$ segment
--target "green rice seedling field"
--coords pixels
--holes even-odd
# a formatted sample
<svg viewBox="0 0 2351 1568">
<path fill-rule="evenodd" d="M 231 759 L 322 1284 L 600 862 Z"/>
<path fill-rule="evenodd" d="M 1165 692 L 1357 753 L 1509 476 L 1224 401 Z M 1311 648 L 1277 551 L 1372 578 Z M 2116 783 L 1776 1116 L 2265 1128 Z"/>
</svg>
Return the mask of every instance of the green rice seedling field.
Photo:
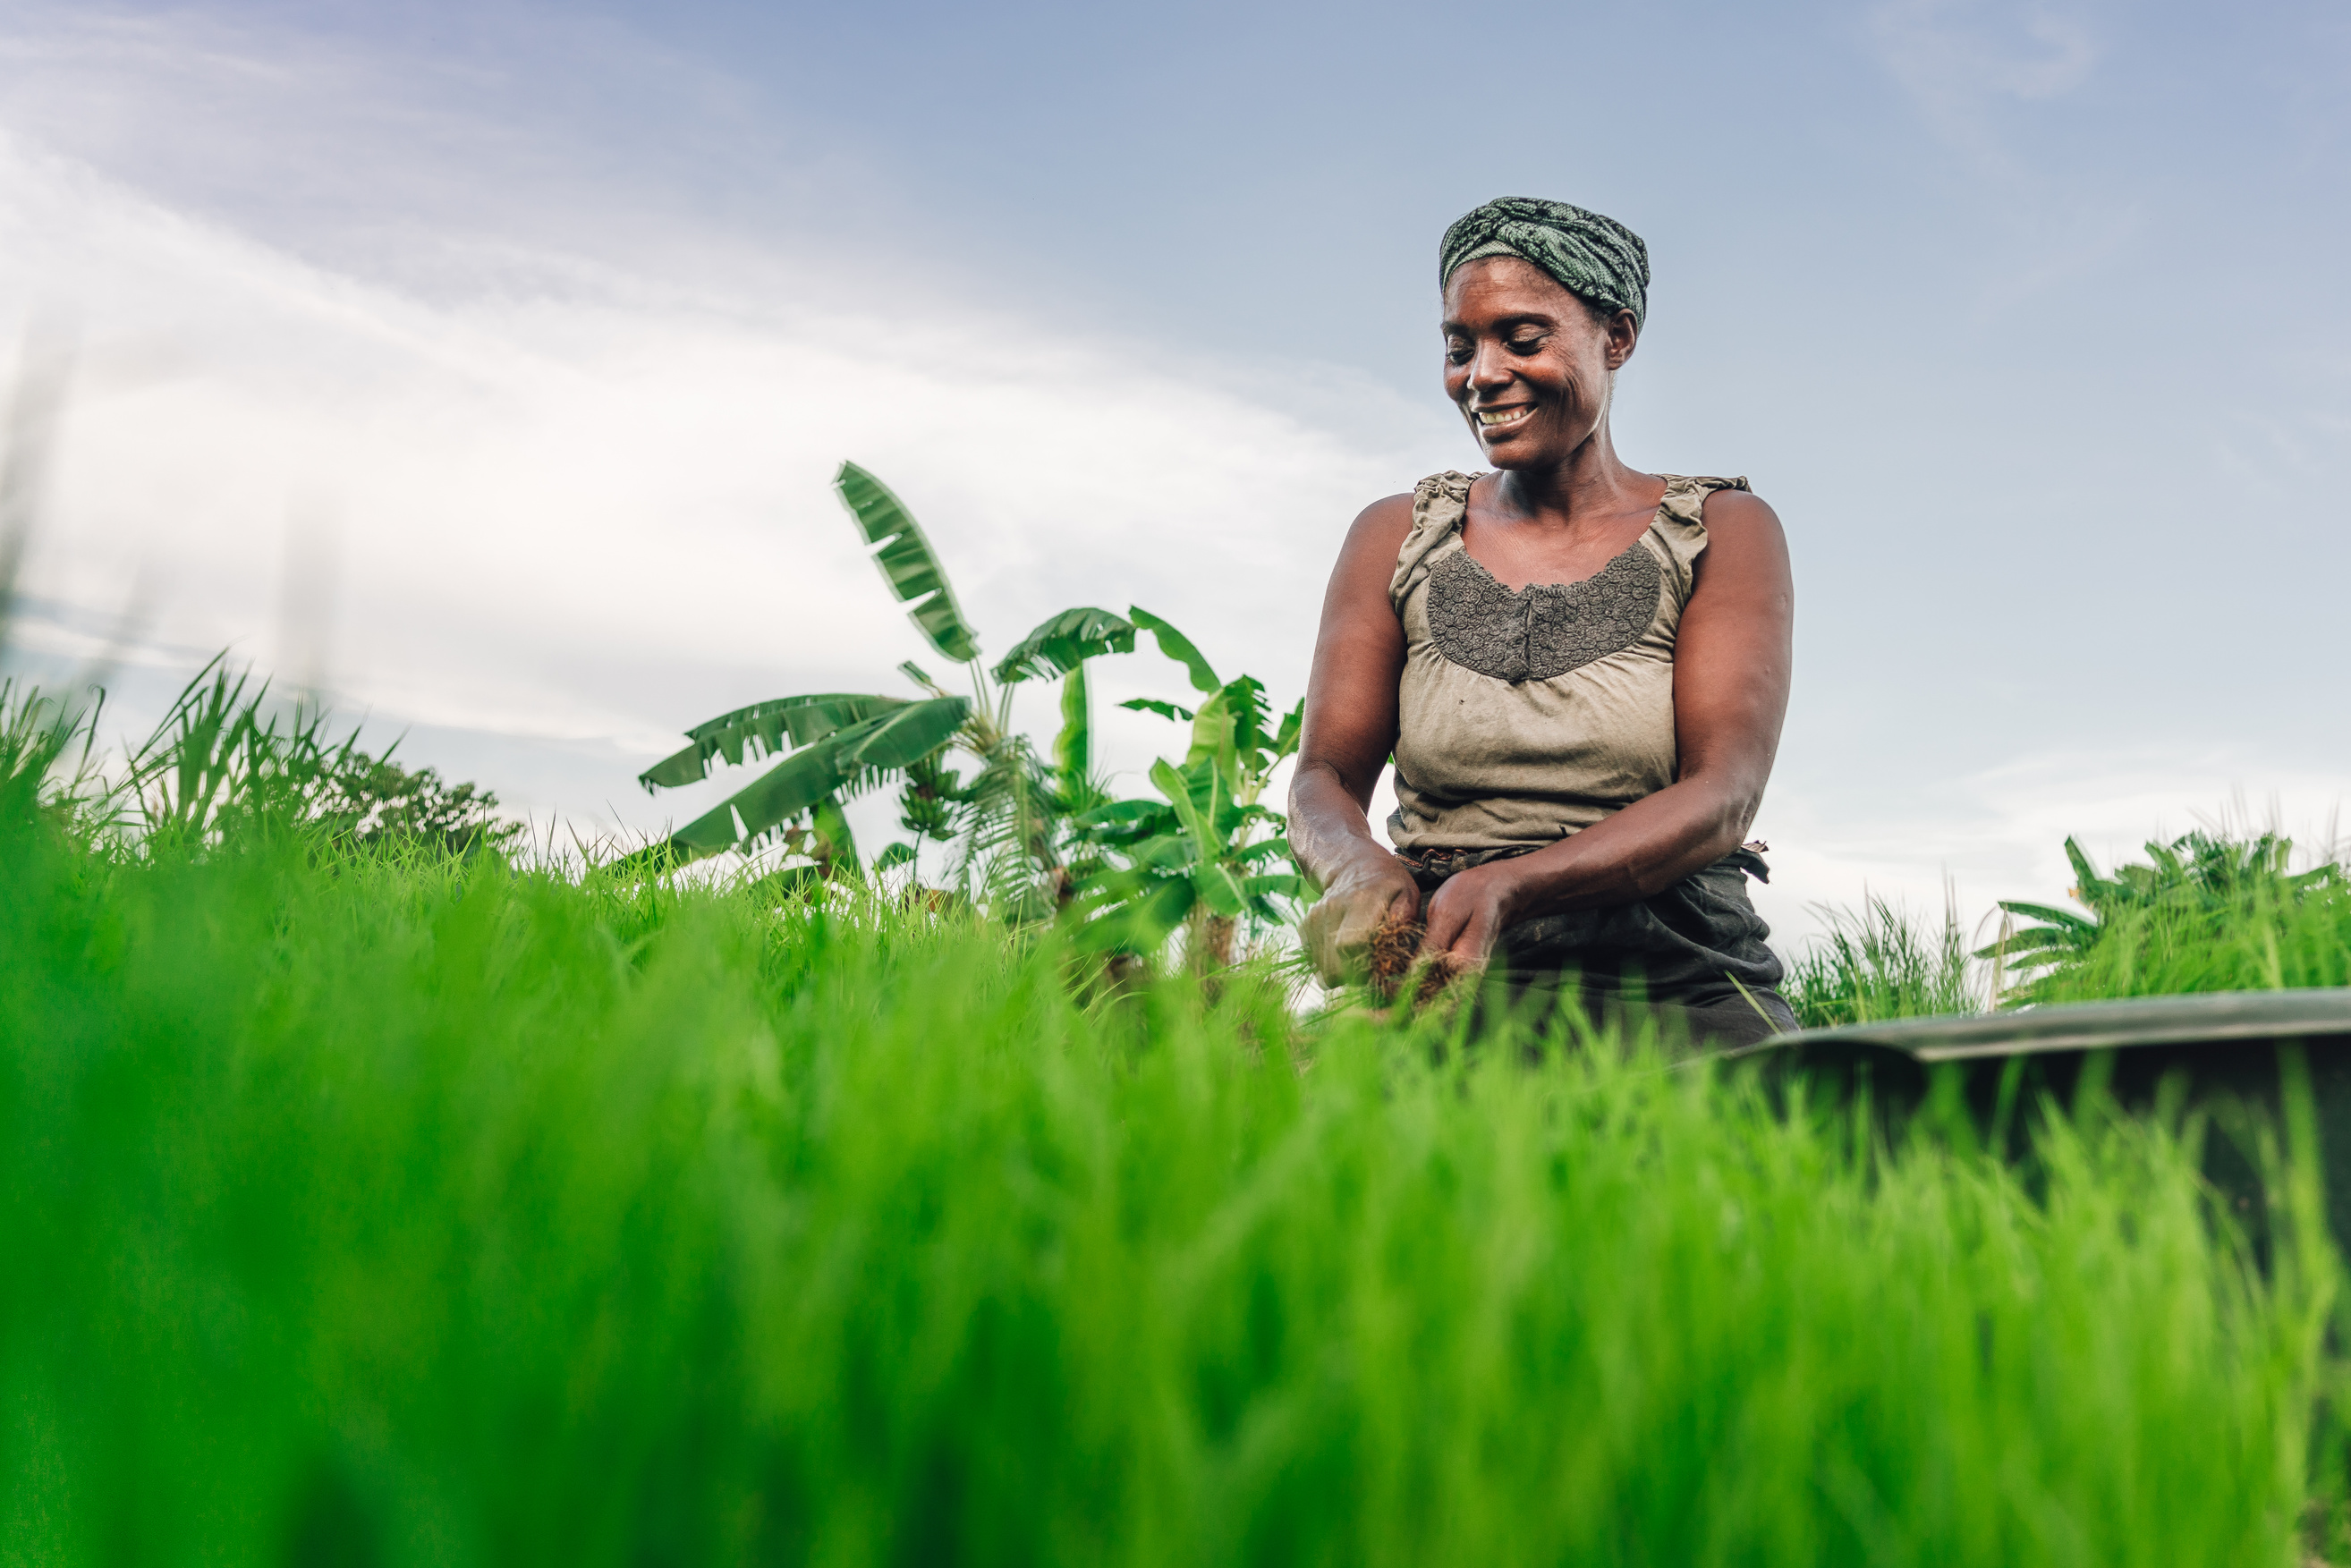
<svg viewBox="0 0 2351 1568">
<path fill-rule="evenodd" d="M 129 837 L 36 789 L 20 766 L 0 801 L 0 1186 L 8 1236 L 0 1305 L 0 1558 L 21 1563 L 1574 1563 L 2294 1564 L 2335 1544 L 2335 1280 L 2304 1146 L 2273 1171 L 2286 1242 L 2262 1270 L 2199 1186 L 2194 1136 L 2087 1107 L 2040 1107 L 2032 1158 L 2008 1166 L 1931 1131 L 1888 1137 L 1864 1108 L 1777 1103 L 1751 1076 L 1634 1040 L 1301 1011 L 1262 960 L 1213 977 L 1115 968 L 1061 933 L 860 893 L 549 869 L 250 813 L 232 831 Z M 2097 936 L 2059 968 L 2091 975 L 2098 941 L 2130 940 L 2129 975 L 2273 979 L 2312 977 L 2342 902 L 2325 878 L 2212 936 L 2179 909 Z M 1935 987 L 1828 966 L 1797 988 L 1815 1004 Z"/>
</svg>

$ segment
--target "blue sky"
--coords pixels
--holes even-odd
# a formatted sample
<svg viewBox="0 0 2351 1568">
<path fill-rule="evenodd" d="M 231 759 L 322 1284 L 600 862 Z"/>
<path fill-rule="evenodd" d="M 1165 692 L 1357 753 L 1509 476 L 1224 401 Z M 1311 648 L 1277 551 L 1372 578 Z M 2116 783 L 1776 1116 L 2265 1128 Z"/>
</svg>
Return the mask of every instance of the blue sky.
<svg viewBox="0 0 2351 1568">
<path fill-rule="evenodd" d="M 1477 455 L 1437 393 L 1432 251 L 1446 221 L 1493 193 L 1553 194 L 1612 213 L 1647 238 L 1656 269 L 1651 328 L 1621 388 L 1619 449 L 1649 469 L 1747 474 L 1789 523 L 1801 592 L 1798 686 L 1781 770 L 1759 829 L 1779 847 L 1774 919 L 1870 888 L 1931 902 L 1949 873 L 1964 911 L 2061 886 L 2066 831 L 2111 853 L 2230 805 L 2319 836 L 2351 762 L 2337 663 L 2351 402 L 2351 23 L 2340 6 L 1912 4 L 1543 9 L 1480 27 L 1447 6 L 11 5 L 0 10 L 0 130 L 9 139 L 0 309 L 71 311 L 88 361 L 29 587 L 54 616 L 48 657 L 141 582 L 154 677 L 199 647 L 325 662 L 340 696 L 536 810 L 649 827 L 672 807 L 631 797 L 626 779 L 663 734 L 736 702 L 836 681 L 872 685 L 917 645 L 882 607 L 821 489 L 831 461 L 857 455 L 915 500 L 998 643 L 1062 602 L 1145 601 L 1294 693 L 1330 549 L 1363 502 Z M 281 608 L 287 560 L 335 560 L 338 610 L 300 650 Z M 1131 765 L 1161 738 L 1139 724 L 1120 733 Z"/>
</svg>

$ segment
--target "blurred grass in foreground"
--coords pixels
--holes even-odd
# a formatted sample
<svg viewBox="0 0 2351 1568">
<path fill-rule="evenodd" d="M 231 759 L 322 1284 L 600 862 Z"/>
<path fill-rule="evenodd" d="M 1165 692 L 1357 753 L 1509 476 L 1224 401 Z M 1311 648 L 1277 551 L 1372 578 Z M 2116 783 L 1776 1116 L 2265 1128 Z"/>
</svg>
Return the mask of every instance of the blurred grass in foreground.
<svg viewBox="0 0 2351 1568">
<path fill-rule="evenodd" d="M 1236 977 L 1211 1001 L 1185 981 L 1089 999 L 1069 953 L 951 919 L 520 873 L 493 855 L 370 852 L 282 826 L 229 842 L 108 849 L 16 806 L 0 811 L 0 1180 L 10 1237 L 0 1307 L 0 1556 L 21 1563 L 2294 1563 L 2309 1493 L 2330 1274 L 2316 1252 L 2261 1280 L 2200 1196 L 2191 1155 L 2166 1132 L 2098 1117 L 2048 1125 L 2023 1176 L 1925 1139 L 1892 1151 L 1842 1113 L 1777 1113 L 1750 1081 L 1611 1043 L 1541 1056 L 1342 1017 L 1301 1035 L 1274 986 Z"/>
</svg>

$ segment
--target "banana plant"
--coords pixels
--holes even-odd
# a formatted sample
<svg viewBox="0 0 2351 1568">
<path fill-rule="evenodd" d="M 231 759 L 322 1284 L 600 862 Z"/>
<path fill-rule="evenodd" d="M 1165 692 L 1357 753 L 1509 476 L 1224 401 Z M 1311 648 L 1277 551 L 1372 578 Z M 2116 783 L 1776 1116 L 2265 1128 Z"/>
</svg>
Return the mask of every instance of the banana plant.
<svg viewBox="0 0 2351 1568">
<path fill-rule="evenodd" d="M 2147 862 L 2118 865 L 2112 876 L 2102 874 L 2076 841 L 2069 836 L 2064 847 L 2077 881 L 2071 892 L 2088 914 L 2037 902 L 2002 900 L 1998 906 L 2008 915 L 2037 923 L 2011 930 L 1974 954 L 2029 976 L 2083 960 L 2112 925 L 2130 914 L 2163 907 L 2189 915 L 2214 913 L 2253 888 L 2273 889 L 2280 897 L 2296 902 L 2337 881 L 2341 873 L 2332 865 L 2300 873 L 2290 873 L 2291 841 L 2273 832 L 2236 841 L 2199 830 L 2168 842 L 2147 841 Z M 2029 980 L 2016 994 L 2028 1000 L 2036 998 L 2035 981 Z"/>
<path fill-rule="evenodd" d="M 1283 819 L 1258 802 L 1277 765 L 1296 751 L 1303 701 L 1272 726 L 1262 684 L 1247 674 L 1223 682 L 1192 642 L 1164 619 L 1134 606 L 1131 621 L 1152 633 L 1165 654 L 1182 664 L 1203 700 L 1196 710 L 1148 697 L 1120 705 L 1190 725 L 1190 743 L 1183 764 L 1156 760 L 1148 775 L 1161 799 L 1104 801 L 1078 816 L 1076 836 L 1119 862 L 1093 878 L 1078 910 L 1091 941 L 1130 953 L 1155 951 L 1177 928 L 1185 928 L 1186 962 L 1201 972 L 1229 966 L 1239 923 L 1265 925 L 1284 922 L 1280 901 L 1297 899 L 1303 886 L 1291 861 Z"/>
<path fill-rule="evenodd" d="M 899 666 L 920 695 L 829 693 L 777 698 L 725 714 L 686 732 L 689 744 L 638 776 L 649 792 L 701 781 L 721 762 L 735 766 L 774 756 L 778 766 L 648 851 L 675 863 L 775 842 L 834 874 L 862 874 L 841 805 L 848 799 L 893 780 L 901 782 L 901 823 L 915 835 L 916 846 L 886 857 L 891 863 L 913 858 L 925 837 L 956 841 L 963 851 L 955 873 L 968 885 L 976 877 L 1008 912 L 1032 916 L 1053 894 L 1068 786 L 1091 779 L 1091 714 L 1083 665 L 1092 656 L 1132 650 L 1136 628 L 1117 614 L 1088 607 L 1064 611 L 1035 629 L 990 671 L 982 665 L 978 643 L 931 544 L 904 503 L 870 472 L 844 461 L 833 483 L 889 588 L 935 652 L 968 670 L 971 695 L 951 695 L 912 662 Z M 1057 674 L 1062 679 L 1062 729 L 1054 747 L 1058 771 L 1049 770 L 1010 723 L 1015 686 Z M 946 763 L 949 752 L 961 752 L 978 765 L 967 780 Z"/>
</svg>

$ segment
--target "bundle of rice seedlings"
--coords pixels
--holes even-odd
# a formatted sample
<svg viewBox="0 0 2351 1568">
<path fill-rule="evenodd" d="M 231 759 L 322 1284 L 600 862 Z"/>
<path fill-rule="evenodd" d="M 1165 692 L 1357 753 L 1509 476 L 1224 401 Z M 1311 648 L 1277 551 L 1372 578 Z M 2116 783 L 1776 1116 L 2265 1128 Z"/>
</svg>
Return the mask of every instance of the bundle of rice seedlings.
<svg viewBox="0 0 2351 1568">
<path fill-rule="evenodd" d="M 1448 950 L 1427 956 L 1422 952 L 1426 925 L 1421 920 L 1390 915 L 1374 930 L 1370 943 L 1368 985 L 1374 997 L 1384 1005 L 1395 1002 L 1399 996 L 1410 994 L 1415 1009 L 1426 1007 L 1446 994 L 1464 976 L 1474 972 L 1474 967 Z"/>
</svg>

